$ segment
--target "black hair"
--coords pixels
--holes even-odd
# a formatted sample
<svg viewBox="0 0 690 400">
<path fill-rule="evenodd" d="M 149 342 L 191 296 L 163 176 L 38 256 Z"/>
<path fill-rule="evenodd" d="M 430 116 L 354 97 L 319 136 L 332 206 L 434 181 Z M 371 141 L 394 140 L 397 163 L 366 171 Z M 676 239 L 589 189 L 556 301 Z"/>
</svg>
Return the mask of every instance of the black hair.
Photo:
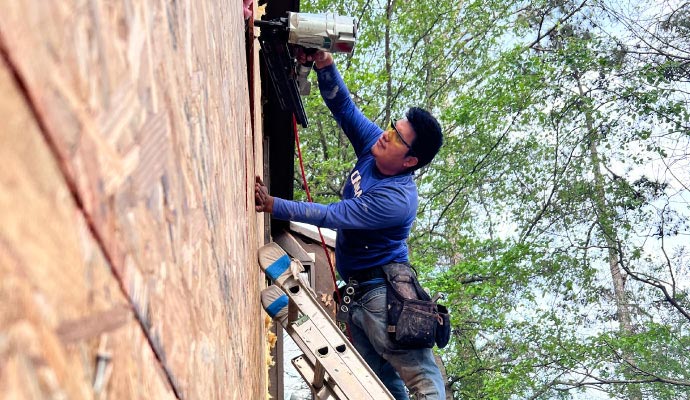
<svg viewBox="0 0 690 400">
<path fill-rule="evenodd" d="M 412 155 L 418 158 L 418 164 L 410 170 L 416 170 L 425 166 L 430 163 L 438 152 L 443 142 L 443 137 L 441 127 L 437 119 L 430 114 L 427 110 L 417 107 L 411 107 L 406 114 L 406 118 L 410 123 L 415 133 L 415 138 L 411 145 L 411 151 Z"/>
</svg>

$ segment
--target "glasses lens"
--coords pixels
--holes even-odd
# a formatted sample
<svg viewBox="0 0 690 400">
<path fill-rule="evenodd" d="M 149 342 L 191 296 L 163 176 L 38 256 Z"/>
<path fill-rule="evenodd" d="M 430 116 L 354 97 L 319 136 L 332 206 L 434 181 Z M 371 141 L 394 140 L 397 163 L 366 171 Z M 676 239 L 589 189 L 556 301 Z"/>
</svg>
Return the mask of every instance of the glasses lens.
<svg viewBox="0 0 690 400">
<path fill-rule="evenodd" d="M 387 132 L 389 136 L 389 139 L 393 141 L 400 142 L 398 135 L 394 127 L 391 122 L 388 127 Z"/>
<path fill-rule="evenodd" d="M 400 143 L 407 147 L 410 151 L 411 150 L 411 146 L 405 141 L 400 133 L 395 126 L 397 120 L 391 120 L 389 129 L 393 131 L 394 137 L 395 140 Z"/>
</svg>

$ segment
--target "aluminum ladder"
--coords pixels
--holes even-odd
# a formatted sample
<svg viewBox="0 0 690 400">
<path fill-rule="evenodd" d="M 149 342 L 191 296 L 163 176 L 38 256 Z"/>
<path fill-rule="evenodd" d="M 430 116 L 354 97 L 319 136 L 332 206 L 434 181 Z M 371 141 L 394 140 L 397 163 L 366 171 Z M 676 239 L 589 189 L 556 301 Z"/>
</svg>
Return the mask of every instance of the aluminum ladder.
<svg viewBox="0 0 690 400">
<path fill-rule="evenodd" d="M 390 393 L 336 325 L 318 301 L 310 287 L 296 273 L 300 263 L 290 257 L 277 243 L 271 242 L 258 250 L 259 264 L 268 277 L 273 280 L 273 284 L 262 291 L 262 304 L 267 313 L 282 325 L 304 354 L 293 359 L 292 363 L 309 386 L 315 398 L 319 400 L 333 399 L 338 400 L 370 400 L 394 399 Z"/>
</svg>

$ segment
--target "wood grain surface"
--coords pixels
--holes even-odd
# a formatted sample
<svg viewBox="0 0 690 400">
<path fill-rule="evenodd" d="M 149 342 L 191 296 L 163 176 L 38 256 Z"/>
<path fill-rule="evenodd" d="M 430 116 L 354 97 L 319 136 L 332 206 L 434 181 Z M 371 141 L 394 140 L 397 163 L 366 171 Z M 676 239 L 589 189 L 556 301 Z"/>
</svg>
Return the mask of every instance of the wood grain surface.
<svg viewBox="0 0 690 400">
<path fill-rule="evenodd" d="M 263 281 L 254 255 L 263 235 L 263 220 L 253 211 L 253 176 L 261 171 L 260 113 L 251 111 L 250 92 L 257 96 L 257 84 L 248 80 L 248 71 L 257 68 L 254 51 L 247 52 L 241 2 L 194 1 L 0 0 L 0 86 L 0 297 L 0 398 L 124 398 L 263 399 L 266 385 L 263 321 L 258 295 Z"/>
</svg>

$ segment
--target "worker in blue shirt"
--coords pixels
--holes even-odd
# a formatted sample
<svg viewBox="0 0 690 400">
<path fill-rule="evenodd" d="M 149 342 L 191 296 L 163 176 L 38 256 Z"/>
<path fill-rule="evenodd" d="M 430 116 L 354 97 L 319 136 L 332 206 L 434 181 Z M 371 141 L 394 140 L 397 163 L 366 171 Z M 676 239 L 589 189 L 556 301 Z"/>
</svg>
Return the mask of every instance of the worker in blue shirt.
<svg viewBox="0 0 690 400">
<path fill-rule="evenodd" d="M 351 304 L 348 323 L 355 347 L 397 400 L 409 399 L 405 387 L 419 399 L 445 399 L 444 383 L 431 349 L 401 349 L 387 334 L 387 318 L 386 289 L 382 267 L 391 263 L 408 264 L 408 250 L 406 242 L 415 219 L 418 205 L 418 194 L 413 172 L 431 162 L 442 144 L 442 132 L 438 121 L 426 110 L 414 107 L 408 110 L 405 118 L 391 121 L 388 129 L 383 130 L 364 116 L 354 103 L 330 53 L 318 52 L 312 55 L 298 54 L 299 62 L 315 61 L 320 91 L 325 103 L 353 146 L 358 159 L 344 188 L 342 201 L 327 205 L 287 200 L 271 196 L 258 176 L 255 187 L 256 211 L 272 213 L 274 218 L 307 223 L 337 230 L 335 254 L 337 271 L 344 280 L 358 282 L 357 292 Z"/>
</svg>

